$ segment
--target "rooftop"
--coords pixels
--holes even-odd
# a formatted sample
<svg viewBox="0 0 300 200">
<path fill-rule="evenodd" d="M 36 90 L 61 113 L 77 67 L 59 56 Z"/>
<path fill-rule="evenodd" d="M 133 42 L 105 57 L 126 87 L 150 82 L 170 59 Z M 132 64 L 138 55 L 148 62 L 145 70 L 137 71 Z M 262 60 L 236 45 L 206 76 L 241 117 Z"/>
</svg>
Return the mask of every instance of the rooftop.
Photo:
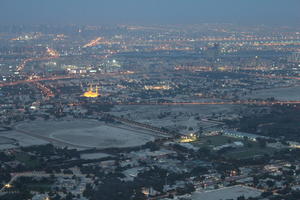
<svg viewBox="0 0 300 200">
<path fill-rule="evenodd" d="M 192 200 L 199 200 L 203 199 L 208 200 L 219 200 L 236 199 L 241 196 L 244 196 L 245 198 L 254 197 L 260 196 L 262 192 L 254 188 L 242 186 L 240 185 L 235 185 L 237 186 L 228 187 L 210 191 L 202 192 L 196 192 L 192 194 Z"/>
</svg>

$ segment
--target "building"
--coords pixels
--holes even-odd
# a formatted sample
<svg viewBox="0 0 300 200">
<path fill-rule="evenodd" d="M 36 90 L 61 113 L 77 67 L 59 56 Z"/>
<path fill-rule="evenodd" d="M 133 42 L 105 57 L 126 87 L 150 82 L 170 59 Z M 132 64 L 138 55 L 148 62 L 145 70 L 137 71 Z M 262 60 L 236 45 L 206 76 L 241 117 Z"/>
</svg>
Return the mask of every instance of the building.
<svg viewBox="0 0 300 200">
<path fill-rule="evenodd" d="M 244 139 L 242 138 L 246 138 L 250 140 L 255 141 L 258 139 L 256 138 L 261 138 L 268 139 L 268 137 L 263 136 L 254 134 L 246 133 L 233 130 L 225 130 L 221 133 L 223 133 L 223 135 L 230 137 Z"/>
<path fill-rule="evenodd" d="M 91 84 L 89 90 L 84 93 L 83 96 L 89 98 L 97 98 L 99 96 L 98 87 L 99 86 L 96 86 L 95 90 Z"/>
</svg>

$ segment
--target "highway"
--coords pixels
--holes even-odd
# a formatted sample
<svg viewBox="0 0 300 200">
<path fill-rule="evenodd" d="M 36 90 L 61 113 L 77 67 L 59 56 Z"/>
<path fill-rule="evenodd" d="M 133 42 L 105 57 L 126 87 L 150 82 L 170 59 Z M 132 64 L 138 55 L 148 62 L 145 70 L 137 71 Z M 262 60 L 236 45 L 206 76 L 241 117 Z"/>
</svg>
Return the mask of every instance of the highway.
<svg viewBox="0 0 300 200">
<path fill-rule="evenodd" d="M 95 38 L 97 39 L 92 40 L 83 46 L 83 48 L 91 47 L 99 45 L 101 40 L 103 40 L 103 38 L 99 37 Z"/>
<path fill-rule="evenodd" d="M 46 98 L 50 99 L 48 98 L 53 97 L 55 96 L 51 89 L 50 89 L 44 85 L 39 82 L 35 82 L 34 84 L 35 84 L 37 88 L 41 90 L 42 92 L 46 97 Z"/>
<path fill-rule="evenodd" d="M 102 105 L 125 105 L 130 106 L 130 105 L 134 106 L 136 105 L 153 106 L 158 105 L 156 106 L 163 105 L 167 106 L 182 105 L 259 105 L 263 106 L 282 105 L 289 105 L 300 104 L 300 101 L 211 101 L 209 102 L 160 102 L 162 103 L 156 102 L 131 102 L 111 103 L 102 103 Z M 68 105 L 76 106 L 84 104 L 85 103 L 73 103 Z"/>
<path fill-rule="evenodd" d="M 75 77 L 71 76 L 52 76 L 50 77 L 43 77 L 34 79 L 30 79 L 22 80 L 11 82 L 4 83 L 0 83 L 0 87 L 11 86 L 13 86 L 21 84 L 33 83 L 43 81 L 59 80 L 66 79 L 71 79 Z"/>
<path fill-rule="evenodd" d="M 46 56 L 48 57 L 34 58 L 30 58 L 23 60 L 21 64 L 17 67 L 17 71 L 19 71 L 19 72 L 23 70 L 28 62 L 39 61 L 43 60 L 47 60 L 57 58 L 57 56 Z"/>
<path fill-rule="evenodd" d="M 174 137 L 174 134 L 172 134 L 166 131 L 162 130 L 162 129 L 148 124 L 142 123 L 128 119 L 119 117 L 106 113 L 101 113 L 101 116 L 106 118 L 113 119 L 113 120 L 121 122 L 125 124 L 131 125 L 144 129 L 149 130 L 153 132 L 157 133 L 164 137 Z"/>
</svg>

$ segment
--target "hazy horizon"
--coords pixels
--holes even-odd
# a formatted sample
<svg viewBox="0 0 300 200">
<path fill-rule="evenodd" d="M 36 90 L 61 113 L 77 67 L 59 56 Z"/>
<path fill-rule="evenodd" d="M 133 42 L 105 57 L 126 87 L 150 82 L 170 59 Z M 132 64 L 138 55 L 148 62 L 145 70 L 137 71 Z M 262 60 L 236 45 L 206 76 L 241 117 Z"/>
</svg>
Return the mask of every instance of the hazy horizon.
<svg viewBox="0 0 300 200">
<path fill-rule="evenodd" d="M 300 13 L 297 11 L 300 6 L 300 1 L 294 0 L 289 0 L 285 1 L 279 0 L 187 0 L 153 0 L 149 1 L 143 0 L 89 0 L 85 1 L 81 0 L 64 1 L 60 0 L 45 1 L 37 0 L 2 0 L 0 4 L 0 24 L 4 25 L 11 24 L 112 24 L 188 24 L 208 22 L 209 23 L 226 23 L 249 24 L 284 25 L 299 25 L 298 19 L 300 18 Z"/>
</svg>

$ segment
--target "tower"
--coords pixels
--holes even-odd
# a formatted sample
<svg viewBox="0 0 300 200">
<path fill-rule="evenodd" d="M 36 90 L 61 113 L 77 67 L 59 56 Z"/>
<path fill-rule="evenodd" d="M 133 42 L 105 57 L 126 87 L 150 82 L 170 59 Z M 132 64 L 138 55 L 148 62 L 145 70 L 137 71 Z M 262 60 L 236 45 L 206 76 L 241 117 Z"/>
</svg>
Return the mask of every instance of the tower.
<svg viewBox="0 0 300 200">
<path fill-rule="evenodd" d="M 96 95 L 99 96 L 99 92 L 98 85 L 96 85 Z"/>
</svg>

